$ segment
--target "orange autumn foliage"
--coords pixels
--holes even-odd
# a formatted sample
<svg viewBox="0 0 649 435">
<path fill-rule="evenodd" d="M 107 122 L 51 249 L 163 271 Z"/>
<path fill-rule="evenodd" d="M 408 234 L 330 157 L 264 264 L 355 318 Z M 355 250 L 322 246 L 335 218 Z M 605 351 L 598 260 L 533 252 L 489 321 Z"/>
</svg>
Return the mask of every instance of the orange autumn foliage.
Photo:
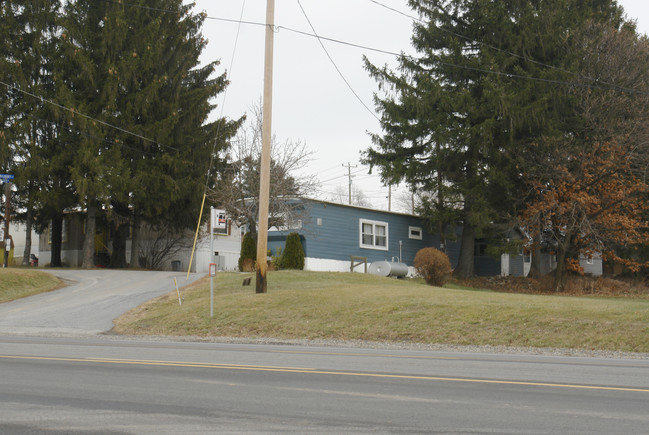
<svg viewBox="0 0 649 435">
<path fill-rule="evenodd" d="M 521 224 L 533 236 L 542 235 L 563 259 L 567 270 L 583 273 L 576 255 L 580 254 L 588 258 L 600 252 L 604 259 L 620 263 L 633 272 L 649 264 L 632 258 L 620 258 L 615 249 L 649 244 L 649 223 L 645 220 L 649 210 L 649 203 L 644 199 L 648 189 L 644 177 L 639 177 L 633 167 L 633 152 L 613 143 L 596 144 L 591 150 L 579 153 L 548 171 L 546 177 L 528 180 L 535 193 L 534 201 L 528 203 L 521 216 Z"/>
</svg>

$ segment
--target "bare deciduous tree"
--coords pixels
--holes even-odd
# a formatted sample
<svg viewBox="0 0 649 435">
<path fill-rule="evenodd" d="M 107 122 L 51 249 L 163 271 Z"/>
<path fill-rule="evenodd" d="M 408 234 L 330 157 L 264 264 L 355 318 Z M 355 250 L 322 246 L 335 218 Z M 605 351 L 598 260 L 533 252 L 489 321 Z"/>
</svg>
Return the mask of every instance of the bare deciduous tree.
<svg viewBox="0 0 649 435">
<path fill-rule="evenodd" d="M 370 208 L 372 206 L 369 200 L 365 194 L 359 186 L 353 184 L 351 194 L 351 205 Z M 349 189 L 341 185 L 337 185 L 334 190 L 329 196 L 329 200 L 336 203 L 345 204 L 349 204 Z"/>
<path fill-rule="evenodd" d="M 173 231 L 170 226 L 166 225 L 160 228 L 155 228 L 147 226 L 141 230 L 142 234 L 142 238 L 138 246 L 138 266 L 148 269 L 155 270 L 160 270 L 164 267 L 164 263 L 174 255 L 183 249 L 191 248 L 191 244 L 187 241 L 191 239 Z M 131 259 L 132 265 L 135 259 Z"/>
<path fill-rule="evenodd" d="M 228 164 L 218 177 L 214 187 L 209 196 L 213 203 L 225 209 L 230 217 L 240 226 L 247 224 L 251 232 L 256 232 L 256 223 L 258 216 L 262 119 L 262 107 L 260 101 L 251 107 L 250 119 L 239 132 L 234 140 L 233 145 L 227 158 Z M 300 173 L 310 161 L 313 154 L 303 141 L 288 139 L 280 143 L 274 135 L 271 139 L 271 155 L 269 221 L 269 226 L 284 227 L 299 219 L 300 206 L 286 199 L 303 198 L 314 192 L 316 184 L 315 178 Z"/>
</svg>

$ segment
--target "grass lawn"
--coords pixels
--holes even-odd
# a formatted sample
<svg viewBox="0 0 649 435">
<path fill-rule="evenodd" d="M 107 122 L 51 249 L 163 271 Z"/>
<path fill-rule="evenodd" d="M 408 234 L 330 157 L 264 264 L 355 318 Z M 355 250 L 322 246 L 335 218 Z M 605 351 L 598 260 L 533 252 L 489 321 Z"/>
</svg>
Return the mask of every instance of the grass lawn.
<svg viewBox="0 0 649 435">
<path fill-rule="evenodd" d="M 181 291 L 184 302 L 180 306 L 175 292 L 143 305 L 117 319 L 115 332 L 124 334 L 296 338 L 411 342 L 415 343 L 570 348 L 649 352 L 649 299 L 577 297 L 515 294 L 470 289 L 429 287 L 421 281 L 398 280 L 361 274 L 281 271 L 268 273 L 268 294 L 255 294 L 253 274 L 219 273 L 215 279 L 214 318 L 209 315 L 209 277 Z M 243 279 L 253 276 L 252 286 L 242 288 Z"/>
<path fill-rule="evenodd" d="M 54 276 L 44 272 L 30 269 L 16 268 L 2 268 L 0 271 L 0 303 L 8 302 L 17 299 L 60 288 L 63 284 L 61 280 Z"/>
</svg>

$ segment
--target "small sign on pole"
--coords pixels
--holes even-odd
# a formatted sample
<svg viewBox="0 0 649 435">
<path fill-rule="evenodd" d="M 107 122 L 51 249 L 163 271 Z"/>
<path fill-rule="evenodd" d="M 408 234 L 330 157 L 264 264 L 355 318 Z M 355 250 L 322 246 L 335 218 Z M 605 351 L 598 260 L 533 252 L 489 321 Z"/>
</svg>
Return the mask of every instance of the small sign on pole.
<svg viewBox="0 0 649 435">
<path fill-rule="evenodd" d="M 225 210 L 211 209 L 211 229 L 212 233 L 221 234 L 227 234 L 227 221 L 226 214 Z"/>
</svg>

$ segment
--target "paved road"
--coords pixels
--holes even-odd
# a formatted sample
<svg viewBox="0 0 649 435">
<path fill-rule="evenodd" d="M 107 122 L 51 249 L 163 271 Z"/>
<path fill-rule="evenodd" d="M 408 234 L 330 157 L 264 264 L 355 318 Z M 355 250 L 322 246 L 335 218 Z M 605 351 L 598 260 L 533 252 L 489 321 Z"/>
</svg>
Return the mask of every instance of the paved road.
<svg viewBox="0 0 649 435">
<path fill-rule="evenodd" d="M 649 361 L 402 351 L 389 351 L 286 346 L 185 343 L 166 341 L 134 341 L 107 336 L 62 338 L 0 337 L 0 433 L 212 433 L 233 432 L 282 433 L 504 433 L 530 434 L 571 433 L 586 434 L 603 433 L 646 434 L 649 420 Z"/>
<path fill-rule="evenodd" d="M 171 273 L 102 271 L 55 271 L 72 285 L 62 290 L 0 305 L 0 433 L 34 434 L 123 433 L 212 433 L 216 432 L 301 433 L 584 433 L 647 433 L 649 421 L 649 360 L 627 360 L 378 350 L 151 341 L 95 334 L 112 329 L 112 319 L 142 302 L 172 290 L 174 275 L 184 284 L 184 274 Z"/>
<path fill-rule="evenodd" d="M 110 330 L 113 326 L 113 319 L 148 300 L 174 290 L 174 276 L 180 286 L 187 284 L 186 274 L 177 272 L 122 271 L 114 270 L 52 270 L 48 271 L 66 281 L 67 287 L 50 293 L 46 293 L 0 305 L 0 333 L 23 334 L 96 334 Z M 189 283 L 203 275 L 190 274 Z"/>
</svg>

